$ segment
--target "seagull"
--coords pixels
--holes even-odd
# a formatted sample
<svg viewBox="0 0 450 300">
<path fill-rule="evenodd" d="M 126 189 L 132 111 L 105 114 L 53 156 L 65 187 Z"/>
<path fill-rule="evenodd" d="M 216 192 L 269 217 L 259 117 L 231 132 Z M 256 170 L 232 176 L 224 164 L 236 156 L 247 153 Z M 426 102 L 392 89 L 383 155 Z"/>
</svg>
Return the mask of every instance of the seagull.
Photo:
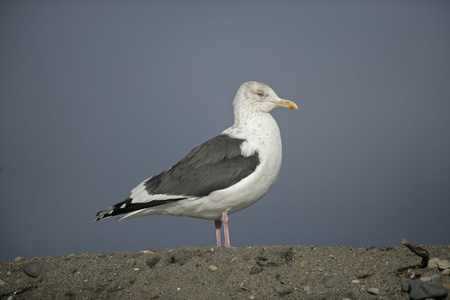
<svg viewBox="0 0 450 300">
<path fill-rule="evenodd" d="M 119 221 L 140 216 L 157 215 L 185 216 L 206 219 L 215 221 L 216 245 L 221 248 L 221 228 L 223 223 L 225 241 L 222 247 L 231 248 L 228 224 L 229 220 L 228 215 L 244 209 L 255 203 L 265 195 L 276 181 L 282 161 L 282 145 L 279 127 L 270 113 L 275 107 L 284 107 L 290 109 L 298 109 L 295 102 L 281 98 L 266 84 L 250 80 L 240 86 L 233 101 L 234 115 L 234 124 L 218 135 L 190 151 L 184 158 L 170 168 L 147 179 L 133 189 L 129 198 L 97 213 L 95 221 L 121 214 Z"/>
</svg>

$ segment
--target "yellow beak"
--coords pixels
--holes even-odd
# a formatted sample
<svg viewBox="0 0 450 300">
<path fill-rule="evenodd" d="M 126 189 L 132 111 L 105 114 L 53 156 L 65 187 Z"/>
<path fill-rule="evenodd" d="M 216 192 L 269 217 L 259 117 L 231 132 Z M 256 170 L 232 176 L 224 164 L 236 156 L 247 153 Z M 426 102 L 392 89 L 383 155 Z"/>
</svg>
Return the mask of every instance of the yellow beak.
<svg viewBox="0 0 450 300">
<path fill-rule="evenodd" d="M 283 107 L 291 109 L 297 109 L 298 111 L 298 107 L 296 103 L 290 100 L 280 98 L 280 101 L 275 101 L 276 106 Z"/>
</svg>

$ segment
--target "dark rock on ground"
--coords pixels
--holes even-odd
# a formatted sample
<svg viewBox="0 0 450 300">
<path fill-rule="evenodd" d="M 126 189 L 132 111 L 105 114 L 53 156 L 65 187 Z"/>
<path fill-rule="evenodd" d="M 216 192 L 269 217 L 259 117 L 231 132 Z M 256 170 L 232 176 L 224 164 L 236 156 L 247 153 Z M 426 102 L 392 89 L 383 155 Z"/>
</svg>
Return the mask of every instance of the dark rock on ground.
<svg viewBox="0 0 450 300">
<path fill-rule="evenodd" d="M 440 285 L 426 283 L 419 280 L 412 280 L 407 284 L 402 285 L 403 290 L 406 290 L 410 295 L 410 299 L 414 300 L 433 299 L 444 299 L 447 297 L 448 293 L 447 289 Z"/>
<path fill-rule="evenodd" d="M 155 250 L 143 252 L 126 252 L 107 254 L 85 254 L 56 257 L 25 258 L 14 261 L 0 261 L 0 299 L 169 299 L 345 299 L 410 299 L 410 281 L 426 277 L 434 278 L 428 283 L 441 287 L 450 285 L 450 276 L 432 276 L 442 272 L 436 268 L 414 269 L 398 272 L 399 269 L 419 263 L 421 259 L 404 247 L 377 248 L 373 247 L 356 248 L 337 246 L 326 247 L 308 246 L 256 246 L 231 249 L 212 247 L 188 247 L 167 250 Z M 450 259 L 450 245 L 443 246 L 424 246 L 433 258 Z M 325 281 L 332 277 L 340 278 L 339 282 L 332 287 L 325 287 Z M 30 276 L 29 266 L 41 266 L 34 277 Z M 378 295 L 370 294 L 367 289 L 375 287 L 379 291 Z M 405 282 L 407 291 L 402 291 L 402 286 Z M 317 270 L 318 265 L 325 268 L 321 271 Z"/>
<path fill-rule="evenodd" d="M 29 263 L 28 263 L 25 265 L 23 267 L 24 272 L 28 275 L 35 278 L 36 277 L 37 277 L 43 273 L 45 268 L 47 264 L 45 261 L 33 261 Z"/>
</svg>

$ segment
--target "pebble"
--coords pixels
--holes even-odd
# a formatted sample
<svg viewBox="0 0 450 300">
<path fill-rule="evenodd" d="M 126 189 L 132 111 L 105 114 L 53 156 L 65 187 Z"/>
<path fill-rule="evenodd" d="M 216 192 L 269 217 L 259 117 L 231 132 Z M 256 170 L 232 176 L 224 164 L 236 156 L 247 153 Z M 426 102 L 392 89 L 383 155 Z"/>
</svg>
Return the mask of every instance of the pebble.
<svg viewBox="0 0 450 300">
<path fill-rule="evenodd" d="M 300 265 L 300 268 L 305 268 L 307 265 L 307 261 L 301 261 L 299 265 Z"/>
<path fill-rule="evenodd" d="M 283 296 L 292 293 L 294 290 L 293 286 L 289 284 L 286 284 L 278 283 L 273 286 L 273 289 L 278 295 Z"/>
<path fill-rule="evenodd" d="M 314 269 L 320 272 L 321 272 L 326 268 L 322 266 L 318 266 Z"/>
<path fill-rule="evenodd" d="M 27 264 L 23 267 L 24 272 L 31 277 L 35 278 L 42 274 L 47 264 L 46 262 L 42 261 L 34 261 Z"/>
<path fill-rule="evenodd" d="M 327 287 L 332 288 L 337 286 L 340 282 L 346 278 L 346 275 L 342 274 L 338 275 L 336 275 L 329 278 L 324 281 L 324 285 Z"/>
<path fill-rule="evenodd" d="M 431 276 L 425 276 L 420 278 L 421 281 L 426 282 L 434 281 L 440 278 L 440 275 L 439 274 L 435 274 Z"/>
<path fill-rule="evenodd" d="M 302 288 L 304 292 L 309 293 L 310 291 L 310 287 L 309 286 L 305 286 Z"/>
<path fill-rule="evenodd" d="M 2 286 L 6 284 L 6 282 L 0 279 L 0 286 Z"/>
<path fill-rule="evenodd" d="M 19 256 L 13 259 L 15 260 L 12 261 L 16 262 L 21 261 L 23 258 Z"/>
<path fill-rule="evenodd" d="M 409 294 L 409 290 L 410 288 L 409 282 L 404 282 L 402 285 L 402 289 L 404 292 L 408 292 Z"/>
<path fill-rule="evenodd" d="M 214 265 L 210 265 L 208 268 L 209 271 L 213 272 L 217 271 L 218 267 L 217 269 L 217 266 Z"/>
<path fill-rule="evenodd" d="M 434 274 L 431 276 L 431 280 L 433 281 L 439 279 L 441 276 L 438 274 Z"/>
<path fill-rule="evenodd" d="M 373 273 L 369 270 L 364 270 L 360 272 L 355 276 L 360 279 L 366 278 L 372 275 Z"/>
<path fill-rule="evenodd" d="M 436 268 L 442 271 L 443 270 L 450 269 L 450 264 L 449 260 L 441 260 L 438 258 L 433 258 L 429 260 L 428 265 L 429 268 Z"/>
<path fill-rule="evenodd" d="M 374 295 L 379 295 L 380 291 L 380 289 L 378 288 L 369 288 L 368 287 L 367 292 Z"/>
<path fill-rule="evenodd" d="M 450 269 L 446 269 L 442 271 L 441 274 L 442 275 L 450 275 Z"/>
<path fill-rule="evenodd" d="M 402 284 L 402 289 L 410 294 L 410 300 L 418 300 L 430 298 L 444 298 L 448 295 L 448 291 L 444 286 L 426 283 L 419 280 L 412 280 L 407 283 Z"/>
<path fill-rule="evenodd" d="M 431 268 L 438 268 L 438 265 L 437 264 L 439 260 L 439 258 L 433 258 L 429 260 L 428 263 L 428 267 Z"/>
<path fill-rule="evenodd" d="M 437 264 L 438 264 L 439 271 L 440 270 L 450 269 L 450 262 L 447 260 L 439 260 Z"/>
</svg>

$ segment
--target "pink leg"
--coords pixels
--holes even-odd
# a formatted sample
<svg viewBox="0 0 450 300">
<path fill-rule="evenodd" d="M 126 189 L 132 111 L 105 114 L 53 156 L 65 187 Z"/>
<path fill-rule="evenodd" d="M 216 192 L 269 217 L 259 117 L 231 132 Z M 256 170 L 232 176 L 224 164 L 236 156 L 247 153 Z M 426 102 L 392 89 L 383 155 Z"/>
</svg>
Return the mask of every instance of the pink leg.
<svg viewBox="0 0 450 300">
<path fill-rule="evenodd" d="M 216 243 L 217 247 L 221 247 L 221 228 L 222 222 L 219 220 L 215 220 L 216 236 Z"/>
<path fill-rule="evenodd" d="M 222 214 L 222 220 L 224 227 L 224 234 L 225 242 L 223 246 L 227 248 L 236 248 L 231 246 L 229 237 L 228 220 L 227 211 L 224 211 Z"/>
</svg>

